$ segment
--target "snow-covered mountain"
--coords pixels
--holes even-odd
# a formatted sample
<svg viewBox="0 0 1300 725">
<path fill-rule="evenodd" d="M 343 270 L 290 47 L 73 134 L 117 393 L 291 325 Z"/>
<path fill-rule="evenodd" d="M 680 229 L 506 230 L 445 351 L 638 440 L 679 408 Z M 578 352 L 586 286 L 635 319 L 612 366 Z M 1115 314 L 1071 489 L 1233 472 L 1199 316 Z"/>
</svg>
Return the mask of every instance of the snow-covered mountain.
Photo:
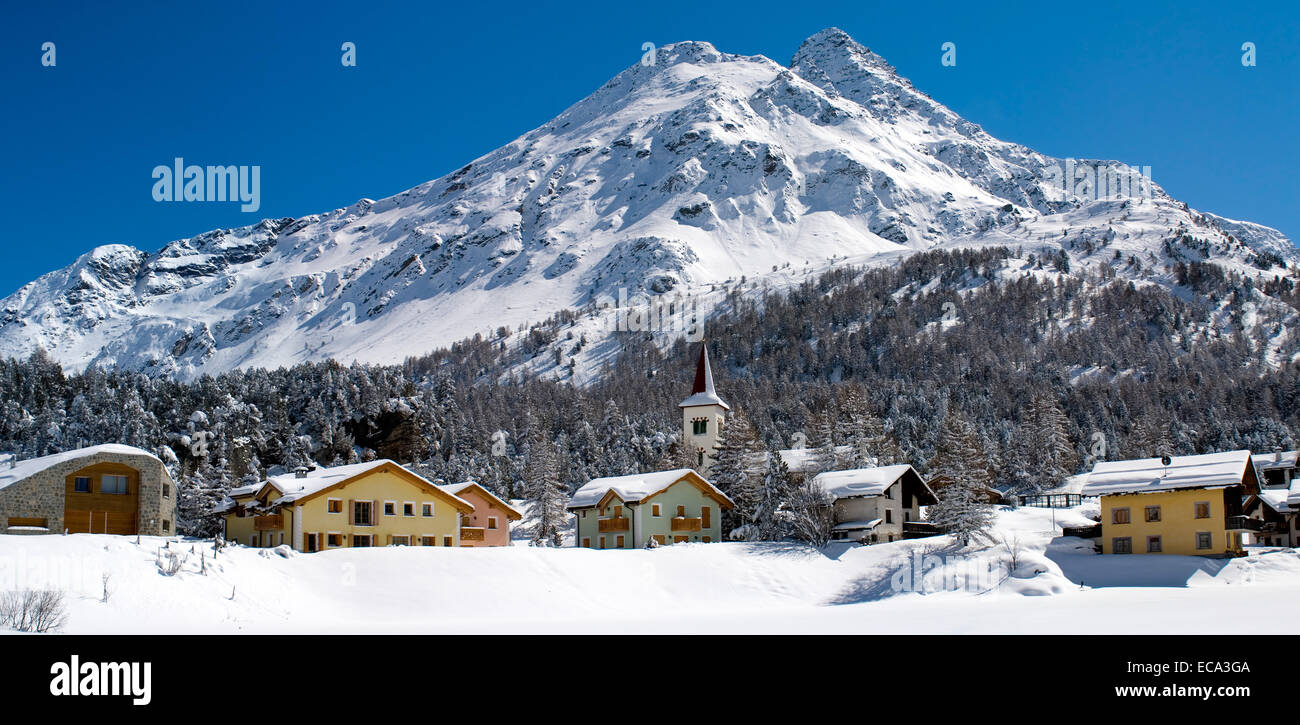
<svg viewBox="0 0 1300 725">
<path fill-rule="evenodd" d="M 25 355 L 40 345 L 71 371 L 106 364 L 184 377 L 250 366 L 270 367 L 324 358 L 388 363 L 474 335 L 540 320 L 561 309 L 583 307 L 604 294 L 698 294 L 708 307 L 709 291 L 741 277 L 790 280 L 791 272 L 846 261 L 884 263 L 903 254 L 939 246 L 1002 244 L 1063 250 L 1086 268 L 1097 243 L 1146 264 L 1117 271 L 1173 286 L 1167 264 L 1184 251 L 1251 274 L 1274 274 L 1300 259 L 1294 246 L 1275 229 L 1194 212 L 1154 186 L 1149 198 L 1097 199 L 1088 186 L 1062 191 L 1060 174 L 1087 165 L 1129 176 L 1125 163 L 1058 160 L 992 137 L 919 91 L 882 59 L 835 28 L 806 39 L 787 68 L 765 57 L 727 54 L 704 42 L 681 42 L 658 49 L 653 64 L 632 66 L 545 125 L 456 171 L 395 196 L 301 218 L 268 220 L 243 228 L 211 231 L 149 253 L 124 245 L 103 246 L 21 288 L 0 304 L 0 354 Z"/>
</svg>

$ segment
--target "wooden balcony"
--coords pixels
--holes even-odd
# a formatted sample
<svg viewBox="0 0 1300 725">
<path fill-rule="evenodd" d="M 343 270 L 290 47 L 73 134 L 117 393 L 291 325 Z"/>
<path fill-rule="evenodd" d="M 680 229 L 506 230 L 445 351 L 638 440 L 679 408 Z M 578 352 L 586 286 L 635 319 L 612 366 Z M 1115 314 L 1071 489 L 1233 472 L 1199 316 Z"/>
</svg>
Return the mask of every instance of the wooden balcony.
<svg viewBox="0 0 1300 725">
<path fill-rule="evenodd" d="M 283 529 L 283 514 L 275 514 L 273 515 L 263 515 L 254 517 L 254 530 L 259 531 Z"/>
<path fill-rule="evenodd" d="M 460 537 L 461 541 L 483 541 L 485 534 L 483 527 L 462 527 L 460 531 Z"/>
<path fill-rule="evenodd" d="M 629 531 L 629 518 L 605 518 L 598 520 L 598 532 L 603 533 L 608 532 Z"/>
<path fill-rule="evenodd" d="M 1261 530 L 1263 521 L 1245 516 L 1230 516 L 1226 518 L 1226 529 L 1230 531 L 1252 531 L 1257 532 Z"/>
<path fill-rule="evenodd" d="M 674 517 L 671 521 L 671 531 L 701 531 L 702 523 L 700 518 L 694 518 Z"/>
</svg>

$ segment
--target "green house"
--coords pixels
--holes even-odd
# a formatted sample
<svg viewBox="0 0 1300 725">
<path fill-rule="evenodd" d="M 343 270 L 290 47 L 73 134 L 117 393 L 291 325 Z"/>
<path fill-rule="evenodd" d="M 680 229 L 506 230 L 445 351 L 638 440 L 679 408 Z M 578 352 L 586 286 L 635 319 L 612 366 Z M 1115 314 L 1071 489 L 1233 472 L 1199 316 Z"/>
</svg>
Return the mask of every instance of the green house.
<svg viewBox="0 0 1300 725">
<path fill-rule="evenodd" d="M 646 548 L 652 540 L 658 545 L 691 542 L 715 542 L 721 540 L 721 510 L 733 508 L 733 501 L 691 468 L 666 471 L 593 479 L 576 491 L 567 508 L 577 517 L 577 546 L 600 549 L 621 549 Z"/>
</svg>

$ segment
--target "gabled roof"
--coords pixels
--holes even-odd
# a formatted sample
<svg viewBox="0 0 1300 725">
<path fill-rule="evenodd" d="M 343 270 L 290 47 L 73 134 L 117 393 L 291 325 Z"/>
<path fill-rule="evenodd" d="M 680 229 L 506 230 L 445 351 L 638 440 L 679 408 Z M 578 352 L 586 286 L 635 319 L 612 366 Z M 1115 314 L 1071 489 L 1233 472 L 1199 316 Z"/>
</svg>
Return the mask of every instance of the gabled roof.
<svg viewBox="0 0 1300 725">
<path fill-rule="evenodd" d="M 1192 488 L 1218 488 L 1246 484 L 1249 493 L 1257 493 L 1257 486 L 1249 450 L 1187 456 L 1173 456 L 1169 466 L 1165 467 L 1159 458 L 1151 458 L 1097 462 L 1080 492 L 1087 496 L 1165 491 Z"/>
<path fill-rule="evenodd" d="M 382 470 L 387 470 L 452 502 L 455 507 L 466 513 L 473 513 L 472 504 L 444 490 L 392 460 L 382 459 L 375 461 L 310 470 L 303 478 L 293 474 L 270 477 L 261 486 L 269 485 L 284 494 L 270 502 L 275 505 L 298 503 Z"/>
<path fill-rule="evenodd" d="M 706 405 L 719 405 L 725 410 L 730 410 L 729 406 L 717 395 L 708 358 L 707 345 L 702 344 L 691 395 L 680 403 L 678 407 L 686 407 Z"/>
<path fill-rule="evenodd" d="M 1261 472 L 1268 470 L 1279 468 L 1297 468 L 1297 460 L 1300 455 L 1300 451 L 1279 451 L 1271 453 L 1253 454 L 1252 459 L 1257 470 Z"/>
<path fill-rule="evenodd" d="M 509 520 L 519 520 L 523 519 L 523 514 L 506 502 L 473 480 L 457 483 L 440 485 L 437 487 L 454 496 L 458 496 L 468 490 L 472 490 L 480 495 L 493 501 L 505 511 Z"/>
<path fill-rule="evenodd" d="M 161 463 L 160 458 L 145 450 L 127 445 L 110 443 L 81 448 L 31 459 L 17 461 L 13 467 L 0 467 L 0 489 L 4 488 L 57 465 L 83 457 L 88 457 L 104 453 L 122 455 L 145 456 Z"/>
<path fill-rule="evenodd" d="M 836 499 L 877 496 L 883 495 L 885 491 L 910 473 L 920 483 L 924 490 L 937 502 L 937 497 L 924 480 L 908 463 L 887 466 L 823 472 L 813 478 L 813 482 Z"/>
<path fill-rule="evenodd" d="M 576 491 L 567 507 L 569 510 L 596 506 L 608 495 L 616 496 L 626 503 L 639 503 L 645 501 L 683 479 L 688 480 L 708 496 L 714 499 L 724 508 L 733 508 L 734 502 L 711 483 L 689 468 L 593 479 Z"/>
</svg>

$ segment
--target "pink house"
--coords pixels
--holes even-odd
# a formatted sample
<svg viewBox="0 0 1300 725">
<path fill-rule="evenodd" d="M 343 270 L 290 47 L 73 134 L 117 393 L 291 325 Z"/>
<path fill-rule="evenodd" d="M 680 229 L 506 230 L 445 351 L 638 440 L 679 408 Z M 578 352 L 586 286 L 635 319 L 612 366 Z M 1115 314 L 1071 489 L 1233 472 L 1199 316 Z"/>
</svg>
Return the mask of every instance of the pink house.
<svg viewBox="0 0 1300 725">
<path fill-rule="evenodd" d="M 507 503 L 474 481 L 462 482 L 438 486 L 444 491 L 473 505 L 474 513 L 462 516 L 460 539 L 462 547 L 487 546 L 510 546 L 510 522 L 522 519 L 522 514 Z"/>
</svg>

